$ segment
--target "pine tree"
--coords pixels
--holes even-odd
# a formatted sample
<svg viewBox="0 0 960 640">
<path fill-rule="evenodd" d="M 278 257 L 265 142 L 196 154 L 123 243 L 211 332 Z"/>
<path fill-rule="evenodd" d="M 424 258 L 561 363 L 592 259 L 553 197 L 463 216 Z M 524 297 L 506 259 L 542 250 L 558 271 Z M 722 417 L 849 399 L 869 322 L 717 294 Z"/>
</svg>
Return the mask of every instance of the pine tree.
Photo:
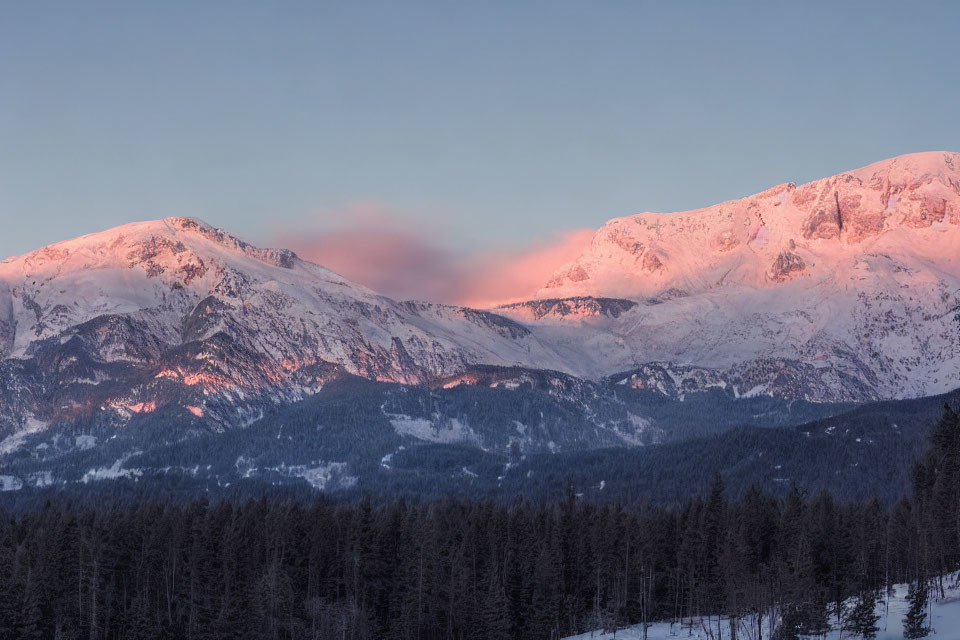
<svg viewBox="0 0 960 640">
<path fill-rule="evenodd" d="M 844 625 L 845 629 L 867 640 L 875 638 L 879 629 L 877 622 L 880 616 L 876 611 L 877 596 L 875 590 L 867 589 L 858 594 L 853 610 Z"/>
<path fill-rule="evenodd" d="M 918 509 L 918 521 L 921 535 L 920 540 L 923 552 L 922 562 L 928 575 L 942 576 L 960 563 L 960 532 L 956 524 L 960 519 L 960 415 L 947 404 L 943 415 L 930 436 L 930 447 L 915 467 L 913 480 Z M 942 580 L 936 583 L 943 595 Z"/>
<path fill-rule="evenodd" d="M 911 584 L 908 596 L 909 607 L 906 615 L 903 620 L 904 626 L 904 638 L 913 639 L 927 637 L 929 630 L 926 625 L 928 590 L 927 585 L 923 581 L 919 581 L 915 584 Z"/>
<path fill-rule="evenodd" d="M 559 610 L 559 599 L 556 588 L 557 582 L 557 576 L 552 558 L 547 550 L 542 549 L 537 559 L 533 579 L 533 590 L 530 607 L 526 616 L 527 620 L 527 628 L 532 636 L 539 637 L 554 637 L 554 631 L 558 628 Z"/>
<path fill-rule="evenodd" d="M 156 636 L 147 604 L 143 599 L 137 598 L 132 603 L 127 624 L 127 634 L 130 640 L 147 640 Z"/>
<path fill-rule="evenodd" d="M 489 578 L 486 597 L 482 613 L 484 625 L 487 631 L 486 638 L 490 640 L 508 640 L 512 637 L 511 630 L 509 605 L 504 587 L 493 571 Z"/>
<path fill-rule="evenodd" d="M 787 604 L 782 611 L 781 619 L 773 635 L 773 640 L 798 640 L 803 626 L 802 621 L 803 615 L 799 608 L 793 604 Z"/>
<path fill-rule="evenodd" d="M 803 630 L 806 635 L 820 636 L 825 635 L 830 631 L 829 614 L 827 602 L 817 599 L 810 602 L 804 607 L 803 620 Z"/>
<path fill-rule="evenodd" d="M 13 553 L 4 553 L 8 550 L 0 546 L 0 637 L 15 637 L 22 605 L 23 589 L 21 582 L 13 575 Z"/>
<path fill-rule="evenodd" d="M 723 549 L 725 536 L 726 502 L 724 498 L 724 483 L 718 472 L 713 478 L 710 495 L 706 503 L 700 528 L 702 537 L 699 555 L 702 559 L 701 569 L 704 585 L 704 603 L 707 613 L 720 612 L 724 604 L 725 587 L 720 567 L 720 557 Z"/>
<path fill-rule="evenodd" d="M 31 572 L 27 575 L 17 633 L 17 637 L 24 640 L 39 639 L 44 637 L 42 606 L 42 596 L 41 589 Z"/>
</svg>

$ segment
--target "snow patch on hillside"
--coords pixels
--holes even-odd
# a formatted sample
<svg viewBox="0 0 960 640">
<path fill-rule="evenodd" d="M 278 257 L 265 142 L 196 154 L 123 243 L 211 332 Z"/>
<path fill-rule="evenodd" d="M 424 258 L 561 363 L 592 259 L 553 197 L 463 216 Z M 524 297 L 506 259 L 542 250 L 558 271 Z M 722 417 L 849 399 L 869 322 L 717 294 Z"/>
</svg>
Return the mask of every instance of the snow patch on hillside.
<svg viewBox="0 0 960 640">
<path fill-rule="evenodd" d="M 20 490 L 23 486 L 23 482 L 15 476 L 7 475 L 0 475 L 0 491 L 15 491 Z"/>
<path fill-rule="evenodd" d="M 29 435 L 41 432 L 49 425 L 45 422 L 41 421 L 32 416 L 29 416 L 19 431 L 3 439 L 0 443 L 0 455 L 4 455 L 12 453 L 22 447 Z"/>
<path fill-rule="evenodd" d="M 84 484 L 92 481 L 109 480 L 113 480 L 121 478 L 133 478 L 141 476 L 142 472 L 140 469 L 132 468 L 127 469 L 122 467 L 128 460 L 142 452 L 133 452 L 118 459 L 109 467 L 101 467 L 88 470 L 82 477 L 81 480 Z"/>
<path fill-rule="evenodd" d="M 355 476 L 348 475 L 348 464 L 344 462 L 330 462 L 328 463 L 320 463 L 313 466 L 307 465 L 282 465 L 269 469 L 291 477 L 298 477 L 303 479 L 315 489 L 319 490 L 340 489 L 347 489 L 353 487 L 359 479 Z"/>
<path fill-rule="evenodd" d="M 432 421 L 424 418 L 417 418 L 400 414 L 387 414 L 393 427 L 397 434 L 409 436 L 428 442 L 445 444 L 462 443 L 478 443 L 480 438 L 468 425 L 455 418 L 445 422 L 436 424 Z"/>
</svg>

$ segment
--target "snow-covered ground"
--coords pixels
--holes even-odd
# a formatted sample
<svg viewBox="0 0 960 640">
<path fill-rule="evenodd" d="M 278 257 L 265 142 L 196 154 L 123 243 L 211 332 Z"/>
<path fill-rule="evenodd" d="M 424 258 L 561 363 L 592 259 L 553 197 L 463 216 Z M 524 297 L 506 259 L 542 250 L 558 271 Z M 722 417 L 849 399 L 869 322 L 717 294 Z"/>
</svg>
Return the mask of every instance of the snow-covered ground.
<svg viewBox="0 0 960 640">
<path fill-rule="evenodd" d="M 951 580 L 952 587 L 947 589 L 945 598 L 932 602 L 932 628 L 928 637 L 939 640 L 960 640 L 960 589 L 955 580 Z M 899 640 L 903 638 L 903 619 L 909 606 L 906 600 L 908 585 L 896 585 L 894 593 L 890 595 L 889 601 L 881 597 L 877 607 L 879 615 L 877 640 Z M 712 618 L 709 623 L 705 620 L 686 621 L 683 625 L 665 622 L 649 625 L 646 640 L 660 640 L 685 638 L 689 640 L 718 640 L 717 618 Z M 644 639 L 641 625 L 619 629 L 616 633 L 596 631 L 570 637 L 564 640 L 638 640 Z M 737 636 L 739 640 L 758 640 L 755 620 L 745 620 L 741 621 Z M 847 631 L 841 632 L 836 629 L 825 637 L 829 640 L 854 640 L 858 637 Z M 729 621 L 725 617 L 719 621 L 723 638 L 730 638 Z M 771 637 L 766 621 L 763 626 L 763 638 Z"/>
</svg>

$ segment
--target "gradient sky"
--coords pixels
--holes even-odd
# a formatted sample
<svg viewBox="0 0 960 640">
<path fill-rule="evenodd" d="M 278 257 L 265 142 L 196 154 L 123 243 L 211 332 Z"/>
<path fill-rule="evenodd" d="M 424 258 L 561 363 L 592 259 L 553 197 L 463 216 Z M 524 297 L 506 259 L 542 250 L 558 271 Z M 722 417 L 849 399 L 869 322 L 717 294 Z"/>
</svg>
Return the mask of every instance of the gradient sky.
<svg viewBox="0 0 960 640">
<path fill-rule="evenodd" d="M 566 241 L 581 230 L 633 212 L 683 210 L 743 196 L 782 182 L 811 180 L 902 153 L 935 149 L 960 150 L 960 83 L 956 78 L 960 3 L 513 2 L 113 2 L 4 2 L 0 13 L 0 256 L 20 253 L 51 242 L 132 221 L 175 215 L 197 216 L 263 245 L 286 241 L 312 256 L 310 241 L 322 246 L 373 230 L 420 238 L 429 249 L 481 263 L 492 255 L 522 256 Z"/>
</svg>

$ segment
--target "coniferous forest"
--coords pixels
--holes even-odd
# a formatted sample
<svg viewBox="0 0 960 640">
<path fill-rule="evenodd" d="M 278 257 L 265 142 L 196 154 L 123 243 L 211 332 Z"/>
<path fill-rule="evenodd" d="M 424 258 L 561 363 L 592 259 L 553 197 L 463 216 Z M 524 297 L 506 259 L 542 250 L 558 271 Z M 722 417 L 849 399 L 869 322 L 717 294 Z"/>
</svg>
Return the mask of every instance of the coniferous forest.
<svg viewBox="0 0 960 640">
<path fill-rule="evenodd" d="M 559 504 L 436 501 L 278 502 L 263 498 L 240 503 L 143 504 L 112 508 L 52 504 L 0 517 L 0 638 L 119 640 L 157 638 L 396 639 L 553 639 L 581 631 L 655 620 L 681 621 L 692 616 L 728 616 L 732 622 L 723 636 L 735 640 L 738 619 L 752 619 L 762 638 L 788 638 L 817 633 L 838 622 L 861 638 L 876 632 L 874 604 L 891 583 L 911 583 L 908 635 L 925 636 L 925 603 L 943 589 L 941 576 L 960 567 L 960 415 L 947 408 L 913 474 L 913 492 L 888 509 L 877 500 L 843 504 L 827 493 L 807 497 L 797 489 L 781 500 L 751 489 L 741 500 L 729 501 L 718 476 L 708 496 L 694 498 L 681 508 L 598 506 L 571 494 Z M 854 602 L 843 612 L 832 603 Z"/>
</svg>

